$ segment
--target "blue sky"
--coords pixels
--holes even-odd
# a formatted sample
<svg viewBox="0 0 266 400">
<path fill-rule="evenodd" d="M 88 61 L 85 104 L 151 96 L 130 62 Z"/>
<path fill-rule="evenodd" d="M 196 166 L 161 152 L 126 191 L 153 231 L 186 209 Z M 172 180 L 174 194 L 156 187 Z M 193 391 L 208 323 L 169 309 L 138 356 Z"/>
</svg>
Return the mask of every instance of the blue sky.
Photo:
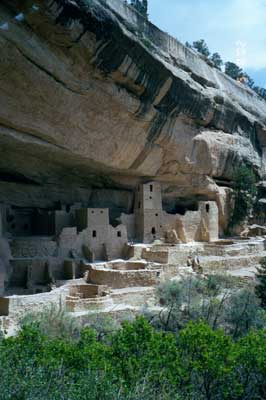
<svg viewBox="0 0 266 400">
<path fill-rule="evenodd" d="M 220 53 L 224 61 L 232 61 L 242 65 L 243 69 L 251 75 L 258 85 L 266 88 L 266 0 L 149 0 L 149 10 L 150 20 L 160 28 L 183 42 L 187 41 L 192 42 L 201 38 L 205 39 L 211 51 Z"/>
</svg>

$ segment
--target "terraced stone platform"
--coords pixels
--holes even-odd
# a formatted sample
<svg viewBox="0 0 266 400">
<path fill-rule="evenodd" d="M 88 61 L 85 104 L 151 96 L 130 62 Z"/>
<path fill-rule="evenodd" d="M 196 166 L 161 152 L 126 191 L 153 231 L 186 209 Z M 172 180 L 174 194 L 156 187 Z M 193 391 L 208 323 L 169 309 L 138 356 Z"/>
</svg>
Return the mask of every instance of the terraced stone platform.
<svg viewBox="0 0 266 400">
<path fill-rule="evenodd" d="M 253 279 L 261 258 L 266 256 L 265 238 L 256 238 L 247 240 L 224 240 L 214 243 L 199 243 L 183 244 L 172 246 L 157 242 L 152 245 L 130 245 L 130 253 L 132 257 L 128 260 L 115 260 L 108 262 L 89 263 L 83 260 L 78 265 L 78 273 L 83 276 L 79 279 L 57 280 L 51 287 L 49 292 L 29 295 L 30 289 L 16 288 L 16 295 L 10 295 L 0 299 L 0 324 L 8 330 L 12 331 L 20 317 L 29 312 L 38 312 L 50 305 L 59 305 L 65 307 L 67 311 L 82 321 L 92 314 L 99 313 L 103 314 L 122 315 L 127 313 L 136 315 L 143 307 L 157 307 L 155 295 L 156 287 L 159 283 L 169 279 L 180 279 L 185 276 L 195 274 L 191 267 L 187 267 L 187 260 L 189 256 L 198 255 L 204 274 L 224 273 L 249 279 Z M 17 258 L 13 260 L 16 268 L 20 268 L 25 275 L 26 262 L 30 262 L 33 276 L 40 277 L 39 270 L 44 259 L 32 258 Z M 68 263 L 75 264 L 74 260 L 69 260 Z"/>
</svg>

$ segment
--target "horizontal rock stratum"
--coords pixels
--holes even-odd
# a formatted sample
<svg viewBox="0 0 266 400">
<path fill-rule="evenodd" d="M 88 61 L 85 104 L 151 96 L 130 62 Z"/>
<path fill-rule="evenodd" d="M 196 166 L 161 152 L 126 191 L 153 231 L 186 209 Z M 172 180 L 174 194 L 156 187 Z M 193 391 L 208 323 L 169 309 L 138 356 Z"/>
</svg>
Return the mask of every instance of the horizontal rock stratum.
<svg viewBox="0 0 266 400">
<path fill-rule="evenodd" d="M 130 202 L 127 196 L 138 181 L 159 180 L 164 184 L 164 197 L 174 195 L 181 198 L 204 197 L 214 199 L 221 185 L 230 183 L 234 166 L 244 162 L 252 167 L 262 177 L 264 173 L 263 152 L 266 147 L 266 103 L 252 91 L 211 66 L 200 56 L 154 26 L 121 0 L 88 0 L 26 1 L 2 0 L 0 6 L 0 195 L 0 202 L 23 206 L 49 207 L 56 201 L 68 202 L 81 201 L 94 193 L 95 201 L 109 198 L 109 190 L 113 191 L 112 201 L 127 209 Z M 97 190 L 104 189 L 103 195 L 97 195 Z"/>
</svg>

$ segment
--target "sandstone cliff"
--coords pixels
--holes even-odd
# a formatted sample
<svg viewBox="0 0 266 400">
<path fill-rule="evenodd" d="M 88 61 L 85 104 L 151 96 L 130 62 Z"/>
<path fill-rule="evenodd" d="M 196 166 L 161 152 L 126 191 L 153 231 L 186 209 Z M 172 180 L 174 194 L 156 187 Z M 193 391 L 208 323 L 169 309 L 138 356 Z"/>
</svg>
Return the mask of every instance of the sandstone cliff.
<svg viewBox="0 0 266 400">
<path fill-rule="evenodd" d="M 222 185 L 230 185 L 233 166 L 243 162 L 250 165 L 260 177 L 264 174 L 263 155 L 266 148 L 266 103 L 253 92 L 209 65 L 198 55 L 145 20 L 121 0 L 90 0 L 24 1 L 2 0 L 0 6 L 0 141 L 1 150 L 0 165 L 0 201 L 21 206 L 50 207 L 54 201 L 71 202 L 89 199 L 96 204 L 112 201 L 122 209 L 131 209 L 131 189 L 140 180 L 157 179 L 164 183 L 164 200 L 169 208 L 177 206 L 171 200 L 189 201 L 200 198 L 216 199 Z"/>
</svg>

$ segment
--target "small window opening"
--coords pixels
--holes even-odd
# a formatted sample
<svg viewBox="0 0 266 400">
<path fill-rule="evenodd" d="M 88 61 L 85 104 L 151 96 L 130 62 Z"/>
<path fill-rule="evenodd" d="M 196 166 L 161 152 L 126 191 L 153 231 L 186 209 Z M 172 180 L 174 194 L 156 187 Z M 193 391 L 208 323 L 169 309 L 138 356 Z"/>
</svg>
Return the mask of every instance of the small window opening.
<svg viewBox="0 0 266 400">
<path fill-rule="evenodd" d="M 156 231 L 155 227 L 153 227 L 151 233 L 154 235 L 156 235 Z"/>
<path fill-rule="evenodd" d="M 117 237 L 121 237 L 122 235 L 121 236 L 121 231 L 118 231 L 117 233 Z"/>
<path fill-rule="evenodd" d="M 138 207 L 140 210 L 141 206 L 141 202 L 138 203 Z"/>
<path fill-rule="evenodd" d="M 210 205 L 208 204 L 206 204 L 206 212 L 209 213 L 210 209 Z"/>
<path fill-rule="evenodd" d="M 158 217 L 158 213 L 156 213 L 155 216 Z"/>
<path fill-rule="evenodd" d="M 71 209 L 71 207 L 72 206 L 68 205 L 66 207 L 66 212 L 69 213 Z"/>
<path fill-rule="evenodd" d="M 93 230 L 92 235 L 92 237 L 96 238 L 97 237 L 97 233 L 96 230 Z"/>
<path fill-rule="evenodd" d="M 152 196 L 150 196 L 149 199 L 152 200 Z"/>
<path fill-rule="evenodd" d="M 150 192 L 153 192 L 153 185 L 150 185 Z"/>
<path fill-rule="evenodd" d="M 94 214 L 94 211 L 91 211 L 91 214 Z"/>
</svg>

